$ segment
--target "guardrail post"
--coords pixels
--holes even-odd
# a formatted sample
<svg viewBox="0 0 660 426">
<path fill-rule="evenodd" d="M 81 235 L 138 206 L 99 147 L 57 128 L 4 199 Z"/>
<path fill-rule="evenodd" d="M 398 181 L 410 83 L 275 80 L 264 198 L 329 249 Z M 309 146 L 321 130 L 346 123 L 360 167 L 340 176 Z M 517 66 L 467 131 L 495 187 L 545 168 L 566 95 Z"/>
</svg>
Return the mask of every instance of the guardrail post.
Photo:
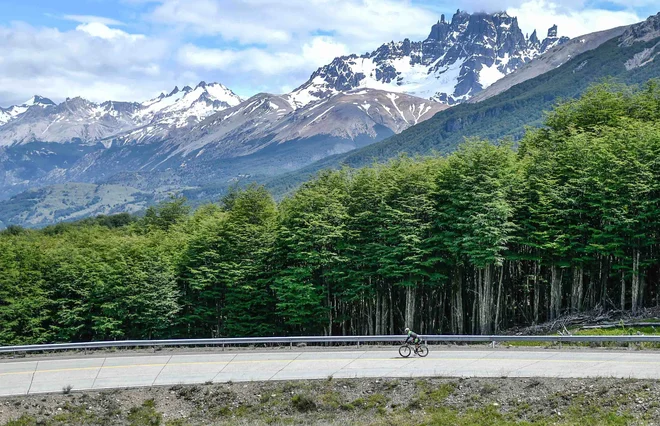
<svg viewBox="0 0 660 426">
<path fill-rule="evenodd" d="M 493 341 L 491 342 L 491 346 L 494 350 L 495 347 L 495 343 L 497 342 Z"/>
</svg>

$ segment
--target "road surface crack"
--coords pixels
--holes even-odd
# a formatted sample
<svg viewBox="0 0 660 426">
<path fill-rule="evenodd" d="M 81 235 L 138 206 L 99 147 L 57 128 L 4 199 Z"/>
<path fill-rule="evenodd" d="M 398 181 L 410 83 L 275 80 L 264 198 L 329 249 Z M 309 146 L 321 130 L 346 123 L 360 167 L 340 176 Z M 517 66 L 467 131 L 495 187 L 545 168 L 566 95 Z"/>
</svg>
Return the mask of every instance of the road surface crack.
<svg viewBox="0 0 660 426">
<path fill-rule="evenodd" d="M 104 366 L 106 361 L 107 361 L 107 358 L 105 358 L 104 357 L 103 362 L 98 371 L 94 379 L 93 383 L 91 387 L 93 389 L 98 378 Z"/>
<path fill-rule="evenodd" d="M 223 365 L 216 375 L 212 378 L 212 380 L 214 383 L 216 379 L 230 363 L 234 361 L 238 354 L 236 354 L 224 365 Z"/>
<path fill-rule="evenodd" d="M 302 354 L 302 352 L 300 352 L 295 358 L 289 361 L 289 363 L 288 363 L 280 369 L 268 379 L 267 380 L 267 381 L 271 381 L 273 378 L 290 365 L 299 358 Z"/>
<path fill-rule="evenodd" d="M 163 366 L 152 383 L 151 387 L 155 385 L 155 383 L 160 375 L 167 366 L 171 360 L 173 356 L 170 356 L 167 362 Z"/>
<path fill-rule="evenodd" d="M 29 395 L 31 388 L 33 384 L 34 379 L 37 369 L 38 369 L 39 361 L 37 361 L 34 371 L 33 371 L 30 384 L 26 393 L 26 395 Z"/>
</svg>

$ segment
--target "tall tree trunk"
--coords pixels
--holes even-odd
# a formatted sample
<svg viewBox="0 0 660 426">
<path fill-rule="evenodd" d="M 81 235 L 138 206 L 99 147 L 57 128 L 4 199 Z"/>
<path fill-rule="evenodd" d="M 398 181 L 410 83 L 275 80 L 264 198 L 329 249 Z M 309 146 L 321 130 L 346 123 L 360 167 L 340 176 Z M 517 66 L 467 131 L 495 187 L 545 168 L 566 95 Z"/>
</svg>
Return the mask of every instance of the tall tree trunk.
<svg viewBox="0 0 660 426">
<path fill-rule="evenodd" d="M 423 314 L 419 318 L 419 327 L 420 333 L 425 334 L 429 334 L 425 332 L 426 322 Z M 425 298 L 423 293 L 421 297 L 418 294 L 417 298 L 419 299 L 419 304 L 418 308 L 421 313 L 425 312 L 424 311 L 425 305 Z"/>
<path fill-rule="evenodd" d="M 367 335 L 373 335 L 374 333 L 375 325 L 375 321 L 373 309 L 373 298 L 369 298 L 365 300 L 368 307 L 367 314 Z"/>
<path fill-rule="evenodd" d="M 537 324 L 539 323 L 540 306 L 540 300 L 541 296 L 539 274 L 539 264 L 536 260 L 533 262 L 533 266 L 534 274 L 533 272 L 534 286 L 534 305 L 533 309 L 534 315 L 534 323 Z"/>
<path fill-rule="evenodd" d="M 375 297 L 376 312 L 375 315 L 375 335 L 380 335 L 382 334 L 381 325 L 381 318 L 382 316 L 380 294 L 376 292 Z"/>
<path fill-rule="evenodd" d="M 479 293 L 480 277 L 479 273 L 475 268 L 473 276 L 474 286 L 474 296 L 472 301 L 471 322 L 471 334 L 477 334 L 478 317 L 477 308 L 478 297 Z"/>
<path fill-rule="evenodd" d="M 621 289 L 620 302 L 621 310 L 625 310 L 626 302 L 626 291 L 625 274 L 623 268 L 621 271 Z"/>
<path fill-rule="evenodd" d="M 561 309 L 561 277 L 559 273 L 557 265 L 552 264 L 551 269 L 551 274 L 550 307 L 550 320 L 555 319 L 559 317 Z"/>
<path fill-rule="evenodd" d="M 587 291 L 587 295 L 585 295 L 583 306 L 584 308 L 585 303 L 588 304 L 585 309 L 591 309 L 595 307 L 596 293 L 595 281 L 594 278 L 596 275 L 592 267 L 589 274 L 589 283 Z"/>
<path fill-rule="evenodd" d="M 381 310 L 382 314 L 381 323 L 381 332 L 383 335 L 390 334 L 387 330 L 387 321 L 389 310 L 388 306 L 387 305 L 387 298 L 385 295 L 381 294 L 381 302 L 382 306 Z"/>
<path fill-rule="evenodd" d="M 632 302 L 631 307 L 633 314 L 637 313 L 640 306 L 640 290 L 639 269 L 640 251 L 636 247 L 633 251 L 633 262 L 632 279 L 631 288 L 632 296 L 631 294 Z"/>
<path fill-rule="evenodd" d="M 465 320 L 463 310 L 462 285 L 461 276 L 461 270 L 457 267 L 453 278 L 452 289 L 452 302 L 450 305 L 451 312 L 452 332 L 455 334 L 464 334 L 464 328 Z"/>
<path fill-rule="evenodd" d="M 610 275 L 611 263 L 611 259 L 609 255 L 604 258 L 601 270 L 601 306 L 605 307 L 608 297 L 608 283 Z"/>
<path fill-rule="evenodd" d="M 414 328 L 415 324 L 414 325 L 415 307 L 415 289 L 411 286 L 406 286 L 406 299 L 405 320 L 406 327 Z"/>
<path fill-rule="evenodd" d="M 493 302 L 492 297 L 492 265 L 488 265 L 487 267 L 480 269 L 479 274 L 481 283 L 481 287 L 479 297 L 479 322 L 480 334 L 484 335 L 490 333 L 492 328 L 492 306 Z"/>
<path fill-rule="evenodd" d="M 499 329 L 500 311 L 501 303 L 502 291 L 504 271 L 504 266 L 500 266 L 500 272 L 498 288 L 496 307 L 495 318 L 495 322 L 494 324 L 496 333 Z"/>
<path fill-rule="evenodd" d="M 392 285 L 388 286 L 389 296 L 388 311 L 389 309 L 389 334 L 393 334 L 395 333 L 394 326 L 394 307 L 392 299 L 392 290 L 391 286 Z"/>
<path fill-rule="evenodd" d="M 582 302 L 583 284 L 583 266 L 582 265 L 578 266 L 573 266 L 573 276 L 571 298 L 571 312 L 577 312 L 581 311 Z"/>
<path fill-rule="evenodd" d="M 347 334 L 347 329 L 346 325 L 347 323 L 345 319 L 346 318 L 346 304 L 343 302 L 341 302 L 341 310 L 342 316 L 344 319 L 342 319 L 341 324 L 342 331 L 342 335 L 346 336 Z"/>
<path fill-rule="evenodd" d="M 330 336 L 332 335 L 333 314 L 333 310 L 331 296 L 330 286 L 326 285 L 327 290 L 326 295 L 327 293 L 327 300 L 326 300 L 328 308 L 328 326 L 327 335 Z"/>
</svg>

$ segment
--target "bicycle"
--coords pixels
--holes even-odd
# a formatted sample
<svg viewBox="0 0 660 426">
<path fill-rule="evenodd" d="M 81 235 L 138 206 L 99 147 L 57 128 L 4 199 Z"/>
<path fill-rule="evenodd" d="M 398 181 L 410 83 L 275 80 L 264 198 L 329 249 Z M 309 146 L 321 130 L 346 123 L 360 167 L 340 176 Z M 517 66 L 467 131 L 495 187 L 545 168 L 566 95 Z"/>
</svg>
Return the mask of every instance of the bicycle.
<svg viewBox="0 0 660 426">
<path fill-rule="evenodd" d="M 413 352 L 417 355 L 421 357 L 426 357 L 429 351 L 427 346 L 424 344 L 414 345 L 412 346 L 408 343 L 404 343 L 399 349 L 399 353 L 402 357 L 406 358 L 410 356 Z"/>
</svg>

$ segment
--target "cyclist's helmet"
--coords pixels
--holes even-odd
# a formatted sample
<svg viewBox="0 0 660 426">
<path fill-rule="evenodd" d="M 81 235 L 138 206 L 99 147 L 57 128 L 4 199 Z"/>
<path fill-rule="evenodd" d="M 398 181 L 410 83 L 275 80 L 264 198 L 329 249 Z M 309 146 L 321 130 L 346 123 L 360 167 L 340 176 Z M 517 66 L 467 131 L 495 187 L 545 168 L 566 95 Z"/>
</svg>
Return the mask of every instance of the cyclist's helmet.
<svg viewBox="0 0 660 426">
<path fill-rule="evenodd" d="M 405 331 L 407 334 L 410 330 L 410 328 L 406 327 L 405 330 Z"/>
</svg>

